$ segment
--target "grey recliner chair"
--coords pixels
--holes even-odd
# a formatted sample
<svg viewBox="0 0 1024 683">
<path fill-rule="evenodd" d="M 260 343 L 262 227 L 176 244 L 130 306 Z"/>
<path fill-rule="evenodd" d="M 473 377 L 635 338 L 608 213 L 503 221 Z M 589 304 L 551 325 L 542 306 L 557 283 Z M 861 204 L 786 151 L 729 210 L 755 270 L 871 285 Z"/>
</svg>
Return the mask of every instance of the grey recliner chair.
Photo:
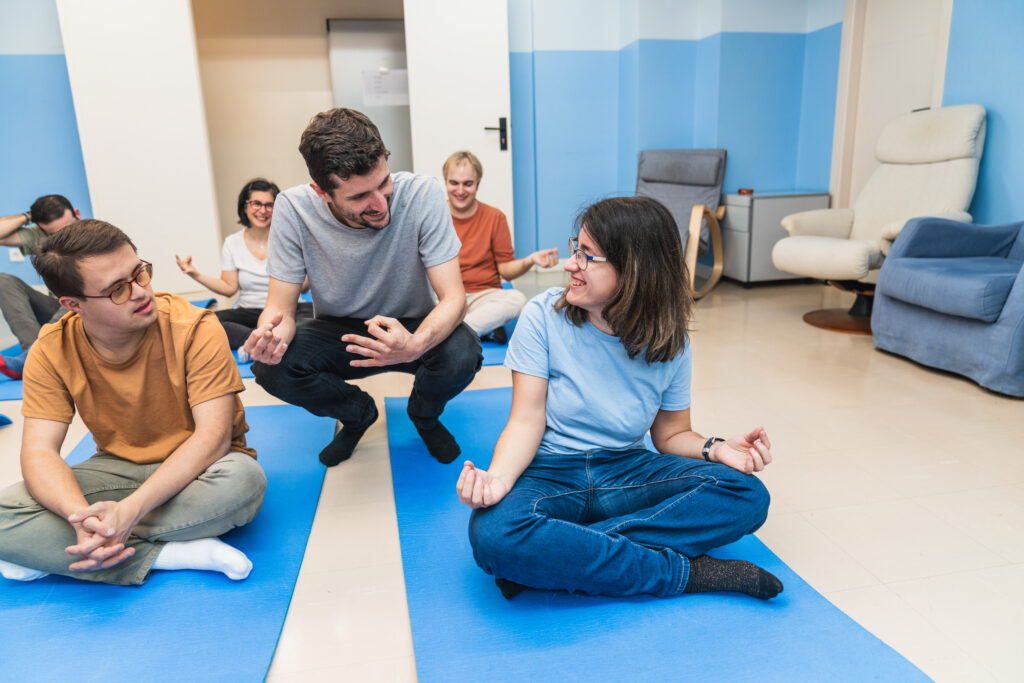
<svg viewBox="0 0 1024 683">
<path fill-rule="evenodd" d="M 726 149 L 673 149 L 640 151 L 636 195 L 653 198 L 663 203 L 676 220 L 684 248 L 685 260 L 694 297 L 698 299 L 708 294 L 721 278 L 723 263 L 722 243 L 719 222 L 724 214 L 724 206 L 720 206 L 720 201 L 726 161 Z M 712 274 L 698 291 L 696 287 L 696 267 L 698 254 L 706 253 L 711 248 L 713 255 Z"/>
</svg>

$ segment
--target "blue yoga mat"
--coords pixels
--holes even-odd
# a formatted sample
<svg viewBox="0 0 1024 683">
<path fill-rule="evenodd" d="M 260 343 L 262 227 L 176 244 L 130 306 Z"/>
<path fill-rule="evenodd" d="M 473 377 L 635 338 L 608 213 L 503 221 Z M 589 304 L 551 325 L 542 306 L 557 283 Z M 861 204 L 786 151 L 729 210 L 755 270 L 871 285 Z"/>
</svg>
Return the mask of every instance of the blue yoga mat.
<svg viewBox="0 0 1024 683">
<path fill-rule="evenodd" d="M 4 375 L 0 374 L 0 401 L 7 400 L 20 400 L 22 397 L 22 380 L 13 380 Z M 21 351 L 20 344 L 16 344 L 0 351 L 1 355 L 8 356 L 20 355 Z"/>
<path fill-rule="evenodd" d="M 387 398 L 385 404 L 400 540 L 419 683 L 438 681 L 648 681 L 679 680 L 726 681 L 929 680 L 918 669 L 827 601 L 752 535 L 712 553 L 715 557 L 747 559 L 773 572 L 785 585 L 784 593 L 768 602 L 736 594 L 703 594 L 664 599 L 642 597 L 623 599 L 586 597 L 559 592 L 527 590 L 511 601 L 504 600 L 491 577 L 475 566 L 466 534 L 470 510 L 459 503 L 454 490 L 462 460 L 443 467 L 430 457 L 405 413 L 405 399 Z M 511 405 L 511 389 L 466 391 L 450 403 L 441 419 L 462 446 L 464 457 L 486 467 Z"/>
<path fill-rule="evenodd" d="M 248 442 L 256 448 L 269 481 L 263 507 L 254 521 L 221 537 L 247 554 L 255 566 L 247 579 L 237 583 L 218 573 L 193 571 L 156 571 L 142 587 L 118 587 L 53 576 L 25 584 L 0 579 L 0 670 L 5 681 L 106 681 L 138 678 L 153 681 L 261 681 L 266 675 L 287 611 L 314 516 L 325 471 L 315 455 L 333 434 L 334 422 L 293 406 L 247 407 Z M 91 437 L 86 437 L 67 459 L 71 464 L 89 458 L 95 450 Z"/>
</svg>

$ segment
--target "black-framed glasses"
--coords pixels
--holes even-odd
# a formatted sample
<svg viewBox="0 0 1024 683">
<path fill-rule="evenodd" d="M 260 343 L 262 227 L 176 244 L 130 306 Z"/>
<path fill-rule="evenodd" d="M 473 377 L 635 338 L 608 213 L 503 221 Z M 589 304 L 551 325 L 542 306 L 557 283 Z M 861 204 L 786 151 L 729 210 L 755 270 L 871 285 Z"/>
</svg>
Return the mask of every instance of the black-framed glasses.
<svg viewBox="0 0 1024 683">
<path fill-rule="evenodd" d="M 251 199 L 246 202 L 246 203 L 253 211 L 261 209 L 272 212 L 274 207 L 274 202 L 270 202 L 266 203 Z"/>
<path fill-rule="evenodd" d="M 578 238 L 570 238 L 569 241 L 571 257 L 575 258 L 578 267 L 582 270 L 586 270 L 591 261 L 600 262 L 607 262 L 609 258 L 603 257 L 593 256 L 582 251 L 578 245 Z"/>
<path fill-rule="evenodd" d="M 84 298 L 109 298 L 114 304 L 119 305 L 126 303 L 131 298 L 132 284 L 136 283 L 141 287 L 145 287 L 151 282 L 153 269 L 152 264 L 143 260 L 130 279 L 116 283 L 107 294 L 99 295 L 78 295 Z"/>
</svg>

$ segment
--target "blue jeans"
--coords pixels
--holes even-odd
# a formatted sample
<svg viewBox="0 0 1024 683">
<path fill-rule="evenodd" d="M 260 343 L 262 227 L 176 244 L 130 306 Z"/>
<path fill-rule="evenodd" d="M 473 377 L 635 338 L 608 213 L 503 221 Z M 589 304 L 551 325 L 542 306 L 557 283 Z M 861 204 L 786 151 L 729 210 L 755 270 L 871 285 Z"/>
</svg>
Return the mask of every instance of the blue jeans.
<svg viewBox="0 0 1024 683">
<path fill-rule="evenodd" d="M 252 370 L 257 382 L 274 396 L 290 404 L 301 406 L 314 415 L 332 417 L 347 426 L 368 427 L 377 413 L 374 400 L 362 390 L 346 381 L 389 371 L 409 372 L 415 377 L 406 412 L 415 420 L 433 420 L 441 415 L 447 402 L 468 386 L 481 366 L 482 354 L 479 338 L 462 323 L 445 339 L 414 362 L 384 367 L 352 367 L 349 362 L 365 358 L 348 352 L 340 337 L 345 334 L 369 335 L 362 319 L 325 317 L 297 320 L 296 334 L 280 363 L 276 365 L 253 363 Z M 424 318 L 400 318 L 400 322 L 411 332 L 415 331 Z"/>
<path fill-rule="evenodd" d="M 478 566 L 494 576 L 536 588 L 559 589 L 594 595 L 625 596 L 644 594 L 666 597 L 682 594 L 689 576 L 689 557 L 698 556 L 755 531 L 765 522 L 770 496 L 760 480 L 720 464 L 638 449 L 622 451 L 593 451 L 563 455 L 538 454 L 504 499 L 495 506 L 473 511 L 468 532 Z"/>
</svg>

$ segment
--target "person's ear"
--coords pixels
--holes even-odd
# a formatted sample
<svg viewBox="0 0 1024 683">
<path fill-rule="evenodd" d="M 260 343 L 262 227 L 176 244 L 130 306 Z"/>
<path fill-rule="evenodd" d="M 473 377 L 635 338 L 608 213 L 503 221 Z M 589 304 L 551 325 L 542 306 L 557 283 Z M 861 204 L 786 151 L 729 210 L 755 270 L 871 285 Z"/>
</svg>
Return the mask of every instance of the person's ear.
<svg viewBox="0 0 1024 683">
<path fill-rule="evenodd" d="M 311 181 L 310 186 L 319 197 L 327 203 L 331 203 L 331 199 L 330 195 L 319 187 L 317 183 Z"/>
<path fill-rule="evenodd" d="M 58 298 L 58 301 L 66 310 L 77 313 L 81 312 L 82 301 L 76 297 L 66 296 Z"/>
<path fill-rule="evenodd" d="M 73 213 L 76 219 L 77 220 L 81 220 L 81 217 L 80 210 L 76 208 L 77 209 L 73 209 Z"/>
</svg>

